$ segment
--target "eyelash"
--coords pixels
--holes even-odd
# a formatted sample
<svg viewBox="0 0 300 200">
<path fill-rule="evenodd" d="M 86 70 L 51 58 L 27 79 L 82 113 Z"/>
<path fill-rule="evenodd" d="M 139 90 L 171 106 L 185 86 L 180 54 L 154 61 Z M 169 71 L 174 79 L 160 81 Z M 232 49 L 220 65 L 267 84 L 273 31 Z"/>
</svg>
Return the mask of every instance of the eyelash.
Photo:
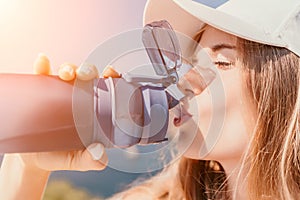
<svg viewBox="0 0 300 200">
<path fill-rule="evenodd" d="M 235 63 L 234 62 L 224 61 L 215 61 L 214 64 L 220 69 L 224 70 L 228 70 L 234 68 Z M 196 63 L 198 62 L 198 58 L 197 58 L 194 56 L 191 61 L 193 62 L 191 63 Z"/>
<path fill-rule="evenodd" d="M 233 68 L 234 67 L 234 63 L 232 62 L 217 61 L 213 63 L 219 68 L 223 70 L 228 70 Z"/>
</svg>

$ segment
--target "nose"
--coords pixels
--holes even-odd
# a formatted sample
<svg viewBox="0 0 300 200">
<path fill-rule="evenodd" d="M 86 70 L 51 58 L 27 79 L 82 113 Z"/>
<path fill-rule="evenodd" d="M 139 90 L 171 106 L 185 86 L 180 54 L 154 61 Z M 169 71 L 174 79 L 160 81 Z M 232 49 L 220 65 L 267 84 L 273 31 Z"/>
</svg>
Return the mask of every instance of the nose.
<svg viewBox="0 0 300 200">
<path fill-rule="evenodd" d="M 208 68 L 203 68 L 195 67 L 191 69 L 182 77 L 181 78 L 178 83 L 178 86 L 185 95 L 198 95 L 202 93 L 209 84 L 213 81 L 216 76 L 216 74 L 212 69 Z"/>
</svg>

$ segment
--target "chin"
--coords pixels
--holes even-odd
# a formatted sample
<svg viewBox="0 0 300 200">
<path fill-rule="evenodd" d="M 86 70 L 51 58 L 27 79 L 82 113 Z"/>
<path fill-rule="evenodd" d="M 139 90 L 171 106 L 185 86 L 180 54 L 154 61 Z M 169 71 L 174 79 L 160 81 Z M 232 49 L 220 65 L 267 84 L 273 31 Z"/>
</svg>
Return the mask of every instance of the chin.
<svg viewBox="0 0 300 200">
<path fill-rule="evenodd" d="M 195 129 L 197 130 L 190 131 L 192 130 L 180 129 L 179 135 L 178 148 L 178 149 L 181 154 L 185 157 L 193 159 L 203 159 L 207 155 L 205 141 L 203 137 L 203 136 L 199 130 L 199 128 Z"/>
</svg>

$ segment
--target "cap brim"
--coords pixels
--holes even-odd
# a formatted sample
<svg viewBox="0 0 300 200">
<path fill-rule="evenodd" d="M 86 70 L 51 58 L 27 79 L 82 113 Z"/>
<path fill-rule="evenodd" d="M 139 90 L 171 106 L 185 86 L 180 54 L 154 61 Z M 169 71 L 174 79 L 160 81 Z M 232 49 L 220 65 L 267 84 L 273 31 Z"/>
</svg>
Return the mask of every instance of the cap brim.
<svg viewBox="0 0 300 200">
<path fill-rule="evenodd" d="M 152 22 L 155 21 L 163 20 L 164 19 L 168 21 L 171 25 L 173 29 L 188 36 L 192 38 L 198 30 L 202 27 L 204 23 L 197 18 L 186 12 L 175 3 L 173 1 L 169 0 L 148 0 L 145 7 L 144 14 L 144 20 L 143 18 L 144 25 Z M 193 24 L 192 26 L 190 25 Z"/>
<path fill-rule="evenodd" d="M 235 16 L 226 13 L 226 7 L 231 7 L 229 6 L 214 8 L 189 0 L 163 0 L 165 1 L 157 0 L 148 0 L 145 8 L 144 15 L 144 24 L 150 23 L 150 22 L 164 19 L 170 22 L 170 23 L 175 30 L 184 34 L 192 38 L 203 25 L 203 24 L 207 24 L 212 26 L 223 31 L 237 36 L 246 39 L 257 42 L 278 46 L 283 46 L 282 41 L 277 40 L 276 38 L 271 39 L 269 34 L 260 30 L 259 28 L 252 24 L 240 19 Z M 229 0 L 226 4 L 230 4 Z M 225 12 L 222 10 L 223 8 Z"/>
</svg>

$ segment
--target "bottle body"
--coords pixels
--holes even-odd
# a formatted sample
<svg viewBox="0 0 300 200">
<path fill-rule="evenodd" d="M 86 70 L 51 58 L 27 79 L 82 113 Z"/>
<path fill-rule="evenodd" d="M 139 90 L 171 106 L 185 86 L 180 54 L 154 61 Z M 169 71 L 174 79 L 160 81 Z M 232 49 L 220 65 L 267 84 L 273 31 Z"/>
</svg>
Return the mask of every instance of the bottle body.
<svg viewBox="0 0 300 200">
<path fill-rule="evenodd" d="M 84 147 L 77 133 L 72 114 L 72 96 L 73 82 L 63 82 L 58 77 L 52 76 L 24 75 L 18 74 L 0 74 L 0 125 L 0 153 L 21 152 L 57 151 L 64 150 L 79 149 Z"/>
<path fill-rule="evenodd" d="M 125 148 L 137 144 L 144 144 L 155 143 L 164 141 L 167 130 L 168 118 L 168 101 L 166 93 L 162 87 L 143 86 L 126 82 L 124 79 L 106 79 L 102 78 L 91 81 L 84 81 L 74 85 L 74 82 L 66 82 L 61 80 L 55 76 L 47 76 L 16 74 L 0 74 L 0 128 L 0 153 L 57 151 L 82 149 L 94 142 L 99 142 L 103 143 L 105 147 L 118 147 Z"/>
</svg>

